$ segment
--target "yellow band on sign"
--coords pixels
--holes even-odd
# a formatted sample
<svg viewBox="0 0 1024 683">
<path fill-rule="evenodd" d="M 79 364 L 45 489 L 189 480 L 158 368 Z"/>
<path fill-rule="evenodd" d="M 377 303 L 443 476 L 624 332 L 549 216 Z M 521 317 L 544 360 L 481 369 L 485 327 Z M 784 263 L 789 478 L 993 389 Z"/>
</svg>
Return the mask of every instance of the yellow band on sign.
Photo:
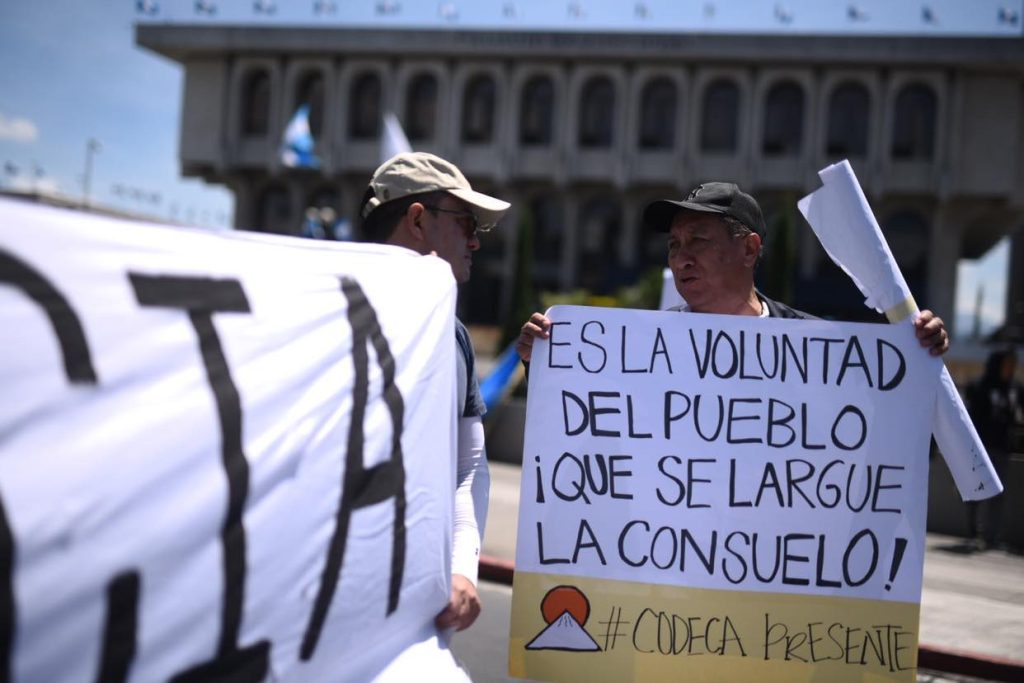
<svg viewBox="0 0 1024 683">
<path fill-rule="evenodd" d="M 890 323 L 895 323 L 899 322 L 918 311 L 918 307 L 913 297 L 909 295 L 905 300 L 891 307 L 885 311 L 885 316 Z"/>
<path fill-rule="evenodd" d="M 509 671 L 511 676 L 546 681 L 724 681 L 793 682 L 827 680 L 831 682 L 916 681 L 919 604 L 826 596 L 699 589 L 525 572 L 515 573 L 509 651 Z"/>
</svg>

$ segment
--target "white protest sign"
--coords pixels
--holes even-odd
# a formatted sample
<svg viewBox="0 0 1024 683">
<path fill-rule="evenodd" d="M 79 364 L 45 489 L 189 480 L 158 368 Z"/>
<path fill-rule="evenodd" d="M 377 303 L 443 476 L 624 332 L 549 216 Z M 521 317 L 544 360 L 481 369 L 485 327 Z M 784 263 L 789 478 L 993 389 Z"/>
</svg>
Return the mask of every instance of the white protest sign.
<svg viewBox="0 0 1024 683">
<path fill-rule="evenodd" d="M 0 611 L 0 678 L 18 681 L 154 680 L 370 680 L 401 652 L 436 635 L 432 620 L 448 599 L 454 466 L 454 283 L 447 263 L 394 249 L 245 234 L 177 230 L 0 200 Z"/>
<path fill-rule="evenodd" d="M 929 441 L 940 362 L 919 347 L 910 327 L 572 307 L 551 308 L 551 339 L 535 344 L 530 371 L 510 654 L 513 675 L 550 680 L 615 680 L 622 675 L 658 679 L 685 671 L 694 676 L 792 680 L 809 674 L 802 666 L 824 666 L 836 680 L 857 680 L 865 672 L 910 681 L 915 664 L 924 544 Z"/>
</svg>

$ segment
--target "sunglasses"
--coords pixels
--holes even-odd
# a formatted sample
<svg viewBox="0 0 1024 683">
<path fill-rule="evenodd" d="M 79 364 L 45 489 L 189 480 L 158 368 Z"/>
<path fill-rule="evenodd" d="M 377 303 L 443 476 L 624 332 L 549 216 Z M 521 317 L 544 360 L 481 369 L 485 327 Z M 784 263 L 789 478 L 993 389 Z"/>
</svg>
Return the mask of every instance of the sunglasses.
<svg viewBox="0 0 1024 683">
<path fill-rule="evenodd" d="M 446 213 L 454 215 L 456 221 L 464 232 L 467 239 L 474 237 L 478 233 L 487 233 L 496 226 L 493 224 L 480 224 L 478 217 L 473 213 L 468 211 L 452 210 L 429 205 L 424 205 L 426 209 L 436 213 Z"/>
</svg>

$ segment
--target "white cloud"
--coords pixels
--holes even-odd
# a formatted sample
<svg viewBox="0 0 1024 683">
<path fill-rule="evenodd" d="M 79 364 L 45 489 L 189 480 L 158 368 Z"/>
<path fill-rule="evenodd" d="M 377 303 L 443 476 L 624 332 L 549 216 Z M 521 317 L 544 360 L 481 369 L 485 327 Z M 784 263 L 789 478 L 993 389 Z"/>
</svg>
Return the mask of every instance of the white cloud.
<svg viewBox="0 0 1024 683">
<path fill-rule="evenodd" d="M 36 142 L 38 136 L 38 129 L 34 122 L 25 118 L 8 118 L 0 113 L 0 140 L 10 140 L 15 142 L 26 143 Z"/>
</svg>

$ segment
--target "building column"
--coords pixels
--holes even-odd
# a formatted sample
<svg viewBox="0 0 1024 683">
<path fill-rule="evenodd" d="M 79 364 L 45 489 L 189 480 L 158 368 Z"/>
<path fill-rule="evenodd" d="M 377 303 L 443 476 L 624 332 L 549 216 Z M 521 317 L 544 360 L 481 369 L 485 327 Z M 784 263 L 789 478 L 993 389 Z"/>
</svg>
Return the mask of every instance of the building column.
<svg viewBox="0 0 1024 683">
<path fill-rule="evenodd" d="M 251 229 L 254 224 L 256 199 L 251 182 L 241 177 L 225 179 L 225 184 L 235 197 L 235 205 L 233 225 L 233 229 Z"/>
<path fill-rule="evenodd" d="M 287 224 L 284 228 L 284 234 L 295 236 L 301 235 L 306 212 L 309 189 L 304 179 L 296 174 L 291 177 L 285 177 L 285 184 L 288 190 L 290 209 L 290 216 Z"/>
<path fill-rule="evenodd" d="M 1018 344 L 1024 343 L 1024 224 L 1011 233 L 1007 293 L 1004 325 L 1007 338 Z"/>
<path fill-rule="evenodd" d="M 940 205 L 935 211 L 928 243 L 927 306 L 944 320 L 947 329 L 951 336 L 955 334 L 955 303 L 958 263 L 962 248 L 963 222 L 956 220 L 954 213 L 945 205 Z"/>
<path fill-rule="evenodd" d="M 635 269 L 638 275 L 640 274 L 640 261 L 639 244 L 643 229 L 641 213 L 643 207 L 638 198 L 629 193 L 623 193 L 620 208 L 620 212 L 622 224 L 622 233 L 619 237 L 619 245 L 621 257 L 621 265 L 627 269 Z"/>
<path fill-rule="evenodd" d="M 506 321 L 514 314 L 513 307 L 516 297 L 515 287 L 522 284 L 515 280 L 520 267 L 518 263 L 520 244 L 520 226 L 525 212 L 529 211 L 522 193 L 505 184 L 497 195 L 512 205 L 503 218 L 499 227 L 485 238 L 490 239 L 501 239 L 503 243 L 503 257 L 500 272 L 499 300 L 495 302 L 498 308 L 498 321 Z M 528 254 L 525 258 L 532 258 Z"/>
<path fill-rule="evenodd" d="M 565 222 L 564 240 L 562 255 L 562 279 L 561 286 L 564 291 L 569 291 L 578 283 L 578 262 L 580 219 L 581 202 L 578 192 L 569 190 L 563 196 L 563 218 Z"/>
</svg>

